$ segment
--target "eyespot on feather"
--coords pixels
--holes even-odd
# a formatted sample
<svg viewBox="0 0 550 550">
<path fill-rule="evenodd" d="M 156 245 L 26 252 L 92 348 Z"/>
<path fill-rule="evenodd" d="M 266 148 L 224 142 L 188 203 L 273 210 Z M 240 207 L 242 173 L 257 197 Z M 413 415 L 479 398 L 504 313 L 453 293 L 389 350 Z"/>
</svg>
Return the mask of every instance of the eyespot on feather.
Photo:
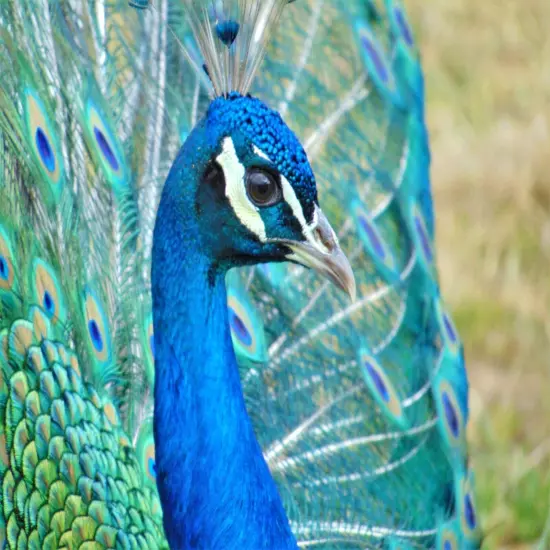
<svg viewBox="0 0 550 550">
<path fill-rule="evenodd" d="M 254 324 L 246 307 L 236 296 L 228 296 L 228 303 L 229 322 L 233 343 L 238 354 L 244 355 L 253 360 L 258 358 L 259 347 L 258 336 L 258 328 Z"/>
<path fill-rule="evenodd" d="M 401 3 L 396 0 L 388 0 L 388 13 L 390 17 L 390 23 L 394 36 L 399 39 L 403 46 L 410 51 L 414 48 L 414 36 Z"/>
<path fill-rule="evenodd" d="M 13 289 L 15 281 L 15 271 L 14 267 L 15 263 L 15 259 L 13 255 L 11 243 L 6 231 L 0 225 L 0 291 L 9 291 Z"/>
<path fill-rule="evenodd" d="M 481 538 L 481 529 L 478 520 L 474 494 L 474 483 L 472 470 L 468 470 L 465 474 L 458 476 L 456 489 L 457 509 L 464 540 L 469 543 L 474 544 L 478 542 Z"/>
<path fill-rule="evenodd" d="M 426 271 L 433 276 L 434 270 L 434 258 L 431 240 L 431 238 L 428 232 L 425 221 L 423 217 L 421 209 L 417 203 L 413 202 L 410 212 L 411 230 L 418 256 Z"/>
<path fill-rule="evenodd" d="M 440 329 L 441 338 L 448 351 L 454 355 L 458 355 L 460 351 L 461 347 L 460 341 L 457 330 L 450 316 L 447 312 L 442 303 L 441 300 L 437 300 L 435 307 L 436 309 L 436 313 Z"/>
<path fill-rule="evenodd" d="M 434 389 L 435 402 L 438 415 L 438 425 L 444 441 L 448 446 L 451 457 L 460 465 L 464 462 L 466 454 L 466 419 L 459 400 L 454 389 L 448 379 L 443 376 L 438 376 Z"/>
<path fill-rule="evenodd" d="M 459 550 L 460 546 L 459 547 L 460 538 L 455 519 L 443 524 L 438 530 L 436 538 L 436 550 Z"/>
<path fill-rule="evenodd" d="M 102 366 L 108 363 L 111 359 L 111 339 L 106 315 L 102 305 L 94 291 L 89 288 L 85 290 L 84 305 L 84 311 L 89 347 L 90 351 L 97 362 Z"/>
<path fill-rule="evenodd" d="M 251 361 L 257 363 L 261 363 L 265 362 L 267 355 L 263 323 L 261 318 L 250 301 L 246 292 L 238 280 L 238 275 L 234 276 L 231 273 L 228 277 L 228 297 L 227 301 L 229 326 L 230 326 L 232 340 L 236 354 L 239 358 Z"/>
<path fill-rule="evenodd" d="M 53 269 L 47 263 L 37 257 L 32 263 L 31 280 L 31 287 L 33 291 L 33 299 L 35 304 L 41 307 L 54 325 L 58 323 L 64 323 L 66 319 L 66 311 L 64 301 L 63 291 L 59 284 L 58 279 Z"/>
<path fill-rule="evenodd" d="M 415 109 L 423 110 L 425 99 L 423 74 L 420 61 L 418 48 L 414 40 L 413 31 L 406 15 L 404 0 L 386 0 L 386 9 L 392 37 L 392 62 L 401 95 L 406 103 Z M 424 116 L 418 116 L 418 120 L 423 120 Z M 414 156 L 419 159 L 419 154 Z"/>
<path fill-rule="evenodd" d="M 150 419 L 147 419 L 141 426 L 136 445 L 136 450 L 137 458 L 146 481 L 154 485 L 156 484 L 157 473 L 156 470 L 155 447 L 153 433 L 152 423 Z"/>
<path fill-rule="evenodd" d="M 368 351 L 366 348 L 361 348 L 359 355 L 359 366 L 365 382 L 371 393 L 388 418 L 402 428 L 408 427 L 408 423 L 401 402 L 393 384 L 381 365 Z"/>
<path fill-rule="evenodd" d="M 86 112 L 85 123 L 87 127 L 87 136 L 92 150 L 101 167 L 103 172 L 115 191 L 119 191 L 125 187 L 126 183 L 126 173 L 124 161 L 121 148 L 115 133 L 112 131 L 110 122 L 104 112 L 92 99 L 88 99 L 86 107 Z"/>
<path fill-rule="evenodd" d="M 371 258 L 375 261 L 377 266 L 383 270 L 384 274 L 387 278 L 392 278 L 396 276 L 396 262 L 393 254 L 380 233 L 375 223 L 359 202 L 355 202 L 352 206 L 356 225 L 359 236 L 367 251 Z"/>
<path fill-rule="evenodd" d="M 62 189 L 63 177 L 63 169 L 57 141 L 57 137 L 43 103 L 36 92 L 30 88 L 26 88 L 23 95 L 24 99 L 26 126 L 27 128 L 27 137 L 33 155 L 40 169 L 49 185 L 49 188 L 55 200 L 59 198 Z"/>
<path fill-rule="evenodd" d="M 401 100 L 397 87 L 392 67 L 382 47 L 377 39 L 371 31 L 368 24 L 364 21 L 360 21 L 355 24 L 355 29 L 360 51 L 367 73 L 379 92 L 393 103 L 400 104 Z"/>
</svg>

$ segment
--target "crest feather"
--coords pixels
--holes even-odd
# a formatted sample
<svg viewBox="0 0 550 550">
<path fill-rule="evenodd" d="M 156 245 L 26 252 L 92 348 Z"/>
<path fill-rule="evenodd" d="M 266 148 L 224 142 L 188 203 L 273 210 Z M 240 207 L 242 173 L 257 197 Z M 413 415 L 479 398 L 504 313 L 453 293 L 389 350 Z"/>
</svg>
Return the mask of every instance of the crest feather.
<svg viewBox="0 0 550 550">
<path fill-rule="evenodd" d="M 206 72 L 212 86 L 214 96 L 225 96 L 233 91 L 243 95 L 247 94 L 262 60 L 269 40 L 276 28 L 284 6 L 294 0 L 180 0 L 181 17 L 175 16 L 176 9 L 169 15 L 170 25 L 177 36 L 185 54 L 199 72 Z M 194 46 L 198 47 L 202 60 L 198 60 Z M 194 45 L 189 44 L 191 35 L 194 39 Z"/>
</svg>

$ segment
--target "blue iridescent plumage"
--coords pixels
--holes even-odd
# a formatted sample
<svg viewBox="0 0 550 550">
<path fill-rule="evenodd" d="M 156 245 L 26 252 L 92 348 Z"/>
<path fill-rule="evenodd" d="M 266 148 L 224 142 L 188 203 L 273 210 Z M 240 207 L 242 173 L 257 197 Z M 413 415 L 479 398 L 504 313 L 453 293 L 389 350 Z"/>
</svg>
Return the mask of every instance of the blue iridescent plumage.
<svg viewBox="0 0 550 550">
<path fill-rule="evenodd" d="M 161 548 L 248 549 L 479 548 L 481 535 L 467 450 L 468 388 L 461 342 L 438 289 L 422 72 L 412 31 L 401 4 L 395 0 L 312 0 L 260 2 L 249 0 L 144 0 L 85 3 L 11 0 L 0 6 L 0 277 L 0 471 L 1 482 L 0 539 L 6 548 Z M 352 301 L 336 285 L 357 296 Z"/>
</svg>

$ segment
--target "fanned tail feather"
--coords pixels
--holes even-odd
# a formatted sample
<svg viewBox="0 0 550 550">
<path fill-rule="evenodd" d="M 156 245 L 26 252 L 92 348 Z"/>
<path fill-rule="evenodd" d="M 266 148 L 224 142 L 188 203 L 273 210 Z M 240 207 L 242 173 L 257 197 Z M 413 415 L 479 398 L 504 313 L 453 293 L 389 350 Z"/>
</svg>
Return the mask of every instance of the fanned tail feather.
<svg viewBox="0 0 550 550">
<path fill-rule="evenodd" d="M 429 148 L 424 119 L 424 89 L 418 54 L 403 8 L 399 2 L 330 2 L 315 0 L 293 4 L 286 12 L 252 91 L 285 112 L 285 118 L 303 141 L 318 181 L 320 200 L 354 269 L 359 294 L 353 304 L 314 274 L 296 266 L 261 266 L 242 276 L 264 320 L 268 361 L 265 365 L 243 365 L 243 381 L 257 432 L 286 504 L 294 530 L 302 547 L 328 548 L 401 547 L 475 548 L 479 546 L 480 534 L 472 492 L 465 439 L 468 388 L 459 337 L 440 297 L 435 263 L 433 214 L 429 178 Z"/>
<path fill-rule="evenodd" d="M 10 0 L 0 5 L 0 406 L 17 419 L 36 391 L 55 419 L 56 433 L 78 420 L 79 398 L 86 402 L 86 423 L 109 426 L 111 451 L 124 463 L 138 515 L 130 518 L 150 548 L 163 546 L 155 484 L 154 449 L 151 424 L 154 366 L 149 275 L 153 226 L 162 184 L 180 145 L 206 108 L 211 92 L 249 91 L 280 111 L 304 144 L 317 177 L 321 203 L 354 267 L 359 297 L 352 303 L 313 273 L 292 265 L 264 265 L 230 274 L 227 279 L 231 329 L 249 412 L 301 548 L 478 548 L 480 539 L 465 441 L 468 393 L 461 343 L 440 295 L 435 264 L 434 223 L 429 180 L 429 149 L 424 120 L 424 91 L 418 53 L 401 4 L 393 0 L 312 0 L 260 2 L 237 1 L 181 2 L 134 0 L 137 12 L 122 1 L 45 3 Z M 47 484 L 63 475 L 72 491 L 81 477 L 95 480 L 86 450 L 79 461 L 54 445 L 60 467 L 42 463 L 49 422 L 31 415 L 39 463 L 25 454 Z M 2 430 L 0 434 L 0 474 L 10 495 L 25 470 L 10 471 L 6 456 L 13 452 L 19 461 L 27 433 Z M 6 532 L 9 545 L 25 544 L 15 509 L 5 510 L 0 537 Z M 104 467 L 93 490 L 104 495 L 108 467 Z M 61 404 L 57 387 L 70 382 L 72 395 Z M 100 436 L 83 423 L 87 443 L 93 448 Z M 103 529 L 100 542 L 113 546 L 112 532 Z M 243 57 L 257 31 L 262 40 Z M 87 511 L 100 524 L 105 510 Z M 198 45 L 211 56 L 204 60 Z"/>
<path fill-rule="evenodd" d="M 152 405 L 153 359 L 149 273 L 151 234 L 158 195 L 167 170 L 180 144 L 179 123 L 189 121 L 194 88 L 182 86 L 176 93 L 179 101 L 189 89 L 189 101 L 165 103 L 166 75 L 174 65 L 171 95 L 176 98 L 175 88 L 195 73 L 167 45 L 152 12 L 142 17 L 121 2 L 69 3 L 11 2 L 0 5 L 0 157 L 0 261 L 1 407 L 10 407 L 15 395 L 24 400 L 38 395 L 43 417 L 26 416 L 31 430 L 44 436 L 50 459 L 41 452 L 26 468 L 36 468 L 37 480 L 46 475 L 46 487 L 63 478 L 65 495 L 95 495 L 74 511 L 72 497 L 59 505 L 64 512 L 65 524 L 37 515 L 23 525 L 24 507 L 40 507 L 44 487 L 38 483 L 36 494 L 18 497 L 13 508 L 4 508 L 0 536 L 11 547 L 43 548 L 65 544 L 62 533 L 67 526 L 75 544 L 91 535 L 78 531 L 101 525 L 91 536 L 102 547 L 112 547 L 116 537 L 120 544 L 138 544 L 149 549 L 163 547 L 162 516 L 154 481 L 151 423 Z M 25 475 L 25 467 L 5 457 L 18 452 L 16 435 L 10 430 L 17 420 L 9 416 L 0 433 L 1 474 L 8 499 Z M 55 448 L 44 419 L 51 418 L 57 436 L 63 436 L 70 446 L 64 449 L 62 437 Z M 104 492 L 118 478 L 121 492 Z M 58 387 L 70 378 L 62 402 Z M 160 70 L 152 60 L 166 59 Z"/>
</svg>

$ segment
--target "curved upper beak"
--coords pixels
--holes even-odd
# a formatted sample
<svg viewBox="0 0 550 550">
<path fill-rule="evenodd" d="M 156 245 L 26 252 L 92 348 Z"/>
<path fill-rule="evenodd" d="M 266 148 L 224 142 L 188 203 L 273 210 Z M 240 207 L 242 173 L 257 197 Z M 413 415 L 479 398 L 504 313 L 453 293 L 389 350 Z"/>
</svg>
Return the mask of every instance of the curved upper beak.
<svg viewBox="0 0 550 550">
<path fill-rule="evenodd" d="M 292 250 L 292 254 L 288 255 L 287 258 L 307 267 L 315 270 L 332 281 L 338 287 L 348 293 L 353 302 L 356 297 L 356 285 L 354 275 L 349 261 L 341 249 L 336 235 L 320 208 L 316 207 L 314 218 L 316 223 L 313 229 L 306 237 L 306 241 L 301 242 L 295 241 L 284 241 L 285 245 Z"/>
</svg>

